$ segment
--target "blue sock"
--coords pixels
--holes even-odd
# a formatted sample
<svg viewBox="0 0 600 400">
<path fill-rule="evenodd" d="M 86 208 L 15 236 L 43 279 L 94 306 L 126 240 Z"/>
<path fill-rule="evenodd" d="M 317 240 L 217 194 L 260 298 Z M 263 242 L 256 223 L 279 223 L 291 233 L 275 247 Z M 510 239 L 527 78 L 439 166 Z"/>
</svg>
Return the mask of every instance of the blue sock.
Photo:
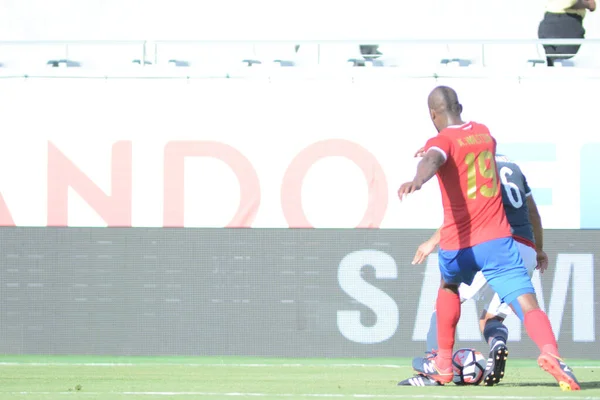
<svg viewBox="0 0 600 400">
<path fill-rule="evenodd" d="M 492 319 L 487 321 L 486 325 L 485 325 L 483 334 L 485 339 L 488 344 L 492 347 L 494 346 L 497 340 L 502 340 L 506 345 L 508 337 L 508 329 L 500 320 Z"/>
<path fill-rule="evenodd" d="M 434 311 L 431 318 L 429 330 L 427 334 L 427 351 L 429 352 L 433 350 L 437 350 L 438 348 L 437 335 L 437 319 L 436 312 L 434 309 Z"/>
</svg>

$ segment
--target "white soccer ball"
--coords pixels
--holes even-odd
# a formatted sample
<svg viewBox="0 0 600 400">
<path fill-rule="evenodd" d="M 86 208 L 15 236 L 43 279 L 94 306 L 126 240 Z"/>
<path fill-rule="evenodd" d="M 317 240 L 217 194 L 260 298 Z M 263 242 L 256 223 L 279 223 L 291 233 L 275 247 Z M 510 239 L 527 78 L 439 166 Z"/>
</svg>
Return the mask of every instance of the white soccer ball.
<svg viewBox="0 0 600 400">
<path fill-rule="evenodd" d="M 458 385 L 478 385 L 481 381 L 483 377 L 486 365 L 486 360 L 483 354 L 474 349 L 463 348 L 456 351 L 452 358 L 452 363 L 454 375 L 453 382 Z"/>
</svg>

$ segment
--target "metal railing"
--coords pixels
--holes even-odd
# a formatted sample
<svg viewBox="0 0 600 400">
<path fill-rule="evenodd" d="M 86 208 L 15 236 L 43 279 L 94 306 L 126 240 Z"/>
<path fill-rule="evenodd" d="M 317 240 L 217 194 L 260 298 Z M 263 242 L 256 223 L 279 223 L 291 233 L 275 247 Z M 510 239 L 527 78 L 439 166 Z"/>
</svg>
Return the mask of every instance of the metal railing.
<svg viewBox="0 0 600 400">
<path fill-rule="evenodd" d="M 108 40 L 61 40 L 39 41 L 0 41 L 0 66 L 2 66 L 3 46 L 16 46 L 20 47 L 35 46 L 57 46 L 62 48 L 56 56 L 63 60 L 70 60 L 70 49 L 75 46 L 125 46 L 133 46 L 130 63 L 134 61 L 142 66 L 157 65 L 166 46 L 175 45 L 179 47 L 211 45 L 234 45 L 255 46 L 270 45 L 297 46 L 310 45 L 316 48 L 316 65 L 321 64 L 321 46 L 343 45 L 356 47 L 355 53 L 347 54 L 348 59 L 363 60 L 377 58 L 370 55 L 364 55 L 359 52 L 359 45 L 367 44 L 382 46 L 394 45 L 399 46 L 407 45 L 430 46 L 468 46 L 473 48 L 469 53 L 478 58 L 478 65 L 486 66 L 487 49 L 491 46 L 537 46 L 539 51 L 543 45 L 574 45 L 593 46 L 598 49 L 596 59 L 600 66 L 600 39 L 371 39 L 361 40 L 156 40 L 152 41 L 144 40 L 126 40 L 122 41 Z M 537 55 L 537 60 L 523 60 L 523 65 L 527 65 L 527 61 L 534 63 L 545 63 L 545 55 L 541 49 Z M 186 52 L 182 51 L 182 60 L 185 60 Z M 450 62 L 455 60 L 450 59 L 445 61 Z M 511 57 L 507 53 L 507 58 Z"/>
<path fill-rule="evenodd" d="M 158 61 L 159 49 L 161 45 L 190 45 L 213 44 L 227 44 L 278 45 L 316 45 L 318 56 L 321 52 L 320 45 L 354 45 L 356 46 L 368 44 L 381 45 L 444 45 L 448 46 L 455 45 L 474 45 L 480 48 L 480 58 L 483 65 L 485 65 L 485 47 L 492 45 L 536 45 L 540 46 L 547 45 L 598 45 L 598 52 L 600 55 L 600 39 L 384 39 L 380 40 L 374 39 L 369 39 L 365 40 L 300 40 L 296 41 L 284 40 L 266 40 L 260 41 L 228 40 L 214 41 L 192 40 L 159 40 L 145 43 L 143 47 L 152 46 L 154 55 L 154 62 Z M 365 58 L 365 55 L 361 54 L 357 50 L 357 54 L 348 54 L 349 58 Z M 566 56 L 571 54 L 557 54 L 554 56 Z M 145 50 L 143 54 L 147 54 Z"/>
</svg>

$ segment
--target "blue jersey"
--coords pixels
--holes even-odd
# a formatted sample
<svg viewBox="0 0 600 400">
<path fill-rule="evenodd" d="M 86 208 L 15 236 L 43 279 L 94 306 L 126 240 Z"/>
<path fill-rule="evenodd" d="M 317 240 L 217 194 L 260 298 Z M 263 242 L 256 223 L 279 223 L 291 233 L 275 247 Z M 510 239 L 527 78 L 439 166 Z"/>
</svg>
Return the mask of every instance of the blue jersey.
<svg viewBox="0 0 600 400">
<path fill-rule="evenodd" d="M 526 198 L 531 195 L 531 190 L 523 173 L 518 165 L 502 155 L 497 155 L 496 160 L 499 177 L 501 182 L 503 203 L 508 221 L 511 227 L 513 236 L 524 239 L 535 244 L 532 224 L 529 217 L 529 210 L 527 205 Z"/>
</svg>

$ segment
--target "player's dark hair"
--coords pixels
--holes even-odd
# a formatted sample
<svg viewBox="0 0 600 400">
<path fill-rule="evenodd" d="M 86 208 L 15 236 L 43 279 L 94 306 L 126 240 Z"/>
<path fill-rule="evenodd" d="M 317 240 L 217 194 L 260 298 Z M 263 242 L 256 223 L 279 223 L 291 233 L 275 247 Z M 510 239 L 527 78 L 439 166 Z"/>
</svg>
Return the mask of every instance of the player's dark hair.
<svg viewBox="0 0 600 400">
<path fill-rule="evenodd" d="M 435 110 L 439 112 L 443 112 L 448 114 L 454 117 L 459 117 L 462 111 L 462 107 L 459 102 L 457 94 L 454 89 L 447 86 L 439 86 L 434 89 L 430 95 L 429 100 L 429 104 L 430 108 Z"/>
<path fill-rule="evenodd" d="M 461 106 L 458 100 L 457 94 L 455 90 L 449 87 L 445 86 L 440 86 L 438 88 L 443 99 L 444 104 L 447 112 L 455 116 L 459 116 L 461 113 Z"/>
</svg>

